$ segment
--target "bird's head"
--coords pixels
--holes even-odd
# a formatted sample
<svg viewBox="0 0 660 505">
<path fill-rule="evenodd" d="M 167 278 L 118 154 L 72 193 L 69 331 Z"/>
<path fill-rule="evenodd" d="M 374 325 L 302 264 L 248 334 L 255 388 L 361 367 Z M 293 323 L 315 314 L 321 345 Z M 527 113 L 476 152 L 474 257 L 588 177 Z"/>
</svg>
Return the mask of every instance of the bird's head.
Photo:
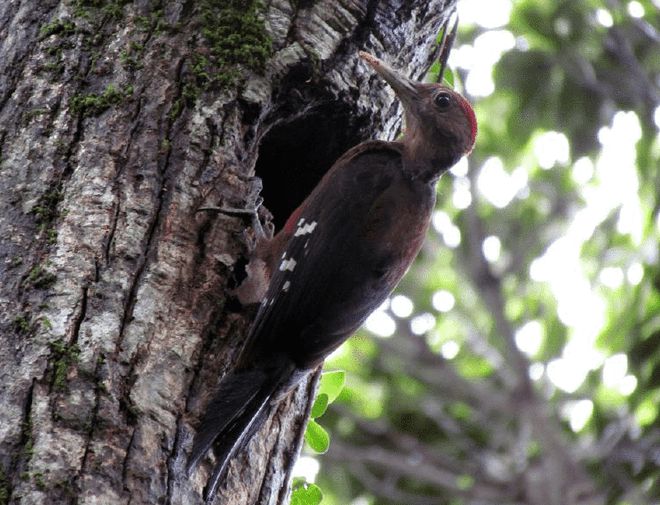
<svg viewBox="0 0 660 505">
<path fill-rule="evenodd" d="M 477 123 L 475 114 L 469 102 L 454 90 L 441 84 L 417 82 L 402 75 L 376 57 L 361 51 L 360 56 L 391 86 L 402 103 L 406 114 L 406 130 L 403 141 L 411 157 L 427 160 L 435 160 L 448 166 L 441 168 L 448 168 L 464 155 L 469 154 L 474 146 L 477 132 Z"/>
</svg>

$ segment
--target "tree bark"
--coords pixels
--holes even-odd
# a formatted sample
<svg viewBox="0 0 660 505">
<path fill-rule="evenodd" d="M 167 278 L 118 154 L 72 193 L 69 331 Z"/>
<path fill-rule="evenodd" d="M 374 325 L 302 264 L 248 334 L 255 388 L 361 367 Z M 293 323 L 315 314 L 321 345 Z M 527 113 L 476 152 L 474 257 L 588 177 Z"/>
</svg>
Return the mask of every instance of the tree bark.
<svg viewBox="0 0 660 505">
<path fill-rule="evenodd" d="M 208 468 L 187 478 L 184 469 L 196 422 L 218 381 L 234 362 L 254 311 L 239 304 L 231 292 L 242 280 L 253 237 L 248 219 L 196 212 L 201 206 L 218 204 L 240 208 L 254 208 L 260 188 L 255 174 L 264 180 L 263 195 L 276 223 L 280 224 L 345 148 L 369 137 L 392 137 L 401 125 L 393 95 L 356 59 L 359 48 L 371 51 L 420 76 L 432 61 L 436 35 L 454 2 L 449 0 L 367 0 L 269 1 L 257 8 L 259 21 L 273 42 L 263 67 L 216 62 L 217 77 L 208 76 L 207 54 L 214 55 L 208 28 L 224 2 L 180 0 L 157 3 L 141 0 L 10 0 L 0 3 L 0 274 L 0 379 L 0 503 L 198 504 Z M 232 465 L 215 504 L 279 504 L 287 502 L 289 474 L 298 452 L 314 385 L 310 380 L 272 412 L 268 422 Z M 251 2 L 238 0 L 226 4 L 249 6 Z"/>
</svg>

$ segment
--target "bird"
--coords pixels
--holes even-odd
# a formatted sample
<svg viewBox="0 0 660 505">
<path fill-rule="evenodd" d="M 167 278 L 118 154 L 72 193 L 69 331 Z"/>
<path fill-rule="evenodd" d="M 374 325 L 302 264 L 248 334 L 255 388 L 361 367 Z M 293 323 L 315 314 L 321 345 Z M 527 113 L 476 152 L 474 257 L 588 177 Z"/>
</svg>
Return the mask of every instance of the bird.
<svg viewBox="0 0 660 505">
<path fill-rule="evenodd" d="M 192 473 L 207 452 L 215 447 L 216 463 L 203 494 L 208 502 L 212 500 L 233 456 L 244 447 L 266 418 L 270 408 L 324 362 L 325 358 L 356 331 L 370 314 L 385 301 L 407 270 L 422 246 L 436 200 L 436 183 L 439 177 L 473 149 L 477 133 L 477 121 L 472 106 L 462 95 L 444 84 L 418 82 L 405 76 L 371 54 L 361 51 L 359 55 L 393 90 L 403 105 L 406 127 L 402 137 L 394 141 L 370 140 L 353 147 L 340 157 L 272 239 L 259 242 L 254 258 L 266 273 L 261 302 L 235 368 L 222 378 L 196 433 L 188 460 L 188 474 Z"/>
</svg>

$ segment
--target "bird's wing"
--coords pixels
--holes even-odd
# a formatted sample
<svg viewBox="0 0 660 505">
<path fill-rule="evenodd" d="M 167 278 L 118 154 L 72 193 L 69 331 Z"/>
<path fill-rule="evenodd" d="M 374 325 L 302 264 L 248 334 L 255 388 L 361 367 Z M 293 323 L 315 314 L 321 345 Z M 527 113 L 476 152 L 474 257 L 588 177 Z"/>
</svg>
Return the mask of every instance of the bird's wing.
<svg viewBox="0 0 660 505">
<path fill-rule="evenodd" d="M 325 356 L 353 333 L 389 293 L 393 286 L 382 278 L 378 257 L 364 248 L 369 246 L 361 238 L 368 232 L 370 211 L 382 195 L 397 177 L 401 177 L 401 154 L 395 143 L 369 142 L 352 149 L 338 161 L 304 203 L 292 236 L 272 276 L 268 290 L 251 329 L 245 351 L 259 359 L 267 359 L 280 351 L 294 357 L 299 368 L 310 368 L 322 361 Z M 350 187 L 360 187 L 365 189 L 357 200 L 353 191 L 342 191 Z M 329 186 L 336 189 L 331 192 L 326 190 Z"/>
</svg>

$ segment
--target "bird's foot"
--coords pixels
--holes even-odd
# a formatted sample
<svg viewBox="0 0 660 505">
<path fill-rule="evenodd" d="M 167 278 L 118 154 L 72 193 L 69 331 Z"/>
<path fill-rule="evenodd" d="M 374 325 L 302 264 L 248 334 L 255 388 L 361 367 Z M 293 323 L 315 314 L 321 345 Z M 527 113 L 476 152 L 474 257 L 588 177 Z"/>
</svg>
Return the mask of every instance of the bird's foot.
<svg viewBox="0 0 660 505">
<path fill-rule="evenodd" d="M 255 203 L 255 208 L 244 208 L 209 206 L 201 207 L 197 209 L 196 213 L 207 212 L 227 215 L 228 216 L 237 217 L 245 219 L 249 219 L 250 223 L 255 235 L 255 242 L 257 243 L 261 240 L 269 240 L 272 236 L 272 230 L 269 225 L 267 232 L 264 228 L 259 217 L 259 210 L 263 202 L 263 200 L 260 196 Z"/>
</svg>

